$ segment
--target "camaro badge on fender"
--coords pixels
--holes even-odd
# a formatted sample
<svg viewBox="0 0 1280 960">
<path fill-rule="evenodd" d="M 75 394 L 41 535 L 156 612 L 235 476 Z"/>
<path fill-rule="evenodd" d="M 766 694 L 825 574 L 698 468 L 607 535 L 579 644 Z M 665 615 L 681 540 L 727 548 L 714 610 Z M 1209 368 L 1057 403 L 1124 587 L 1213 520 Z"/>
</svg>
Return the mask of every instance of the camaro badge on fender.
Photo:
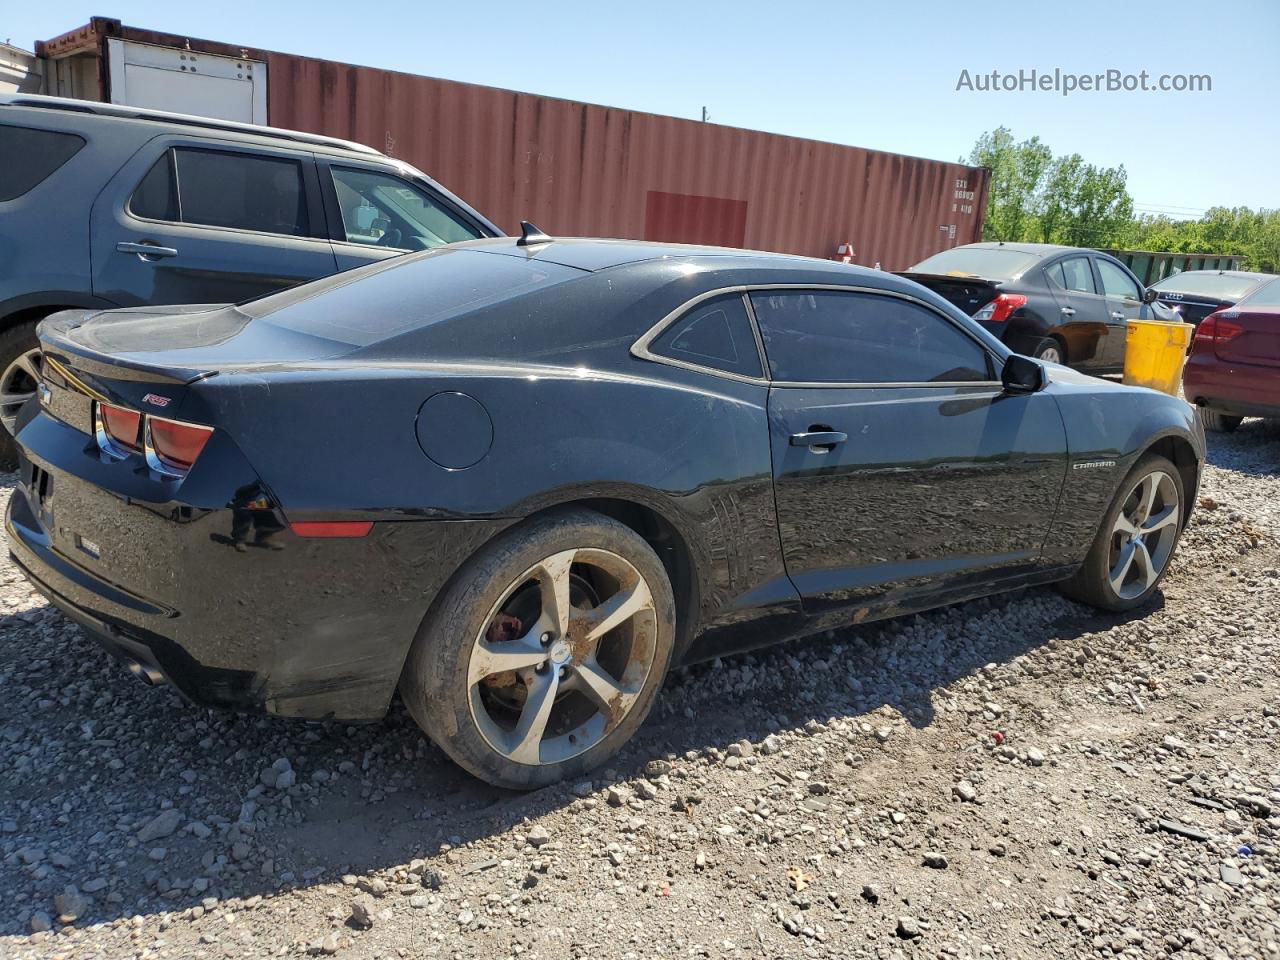
<svg viewBox="0 0 1280 960">
<path fill-rule="evenodd" d="M 1118 464 L 1113 460 L 1098 460 L 1096 461 L 1084 461 L 1073 464 L 1072 468 L 1075 470 L 1112 468 Z"/>
</svg>

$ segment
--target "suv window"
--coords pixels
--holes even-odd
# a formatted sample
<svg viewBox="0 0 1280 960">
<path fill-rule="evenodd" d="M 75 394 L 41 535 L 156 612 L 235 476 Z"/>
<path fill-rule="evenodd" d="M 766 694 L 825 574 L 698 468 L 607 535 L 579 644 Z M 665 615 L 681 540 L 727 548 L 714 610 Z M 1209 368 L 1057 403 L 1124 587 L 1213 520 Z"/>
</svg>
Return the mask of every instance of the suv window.
<svg viewBox="0 0 1280 960">
<path fill-rule="evenodd" d="M 482 233 L 456 216 L 421 188 L 401 178 L 368 170 L 334 166 L 331 170 L 347 242 L 401 249 L 419 250 L 482 237 Z"/>
<path fill-rule="evenodd" d="M 988 354 L 977 342 L 941 316 L 920 305 L 896 297 L 852 292 L 815 291 L 811 292 L 752 292 L 751 300 L 760 328 L 771 373 L 774 380 L 796 382 L 911 383 L 991 380 L 992 376 Z"/>
<path fill-rule="evenodd" d="M 1073 257 L 1051 265 L 1046 272 L 1052 284 L 1062 290 L 1091 293 L 1097 292 L 1092 271 L 1087 257 Z"/>
<path fill-rule="evenodd" d="M 158 160 L 136 188 L 129 207 L 137 217 L 293 236 L 310 236 L 301 162 L 297 160 L 229 152 L 174 147 Z"/>
<path fill-rule="evenodd" d="M 1141 299 L 1141 293 L 1137 284 L 1122 268 L 1107 260 L 1098 259 L 1097 263 L 1105 292 L 1108 296 L 1137 301 Z"/>
<path fill-rule="evenodd" d="M 24 195 L 47 178 L 85 146 L 83 137 L 68 133 L 5 125 L 0 125 L 0 202 L 12 200 Z"/>
<path fill-rule="evenodd" d="M 764 377 L 758 349 L 741 294 L 713 298 L 696 306 L 666 329 L 649 347 L 652 353 L 684 362 L 755 378 Z"/>
</svg>

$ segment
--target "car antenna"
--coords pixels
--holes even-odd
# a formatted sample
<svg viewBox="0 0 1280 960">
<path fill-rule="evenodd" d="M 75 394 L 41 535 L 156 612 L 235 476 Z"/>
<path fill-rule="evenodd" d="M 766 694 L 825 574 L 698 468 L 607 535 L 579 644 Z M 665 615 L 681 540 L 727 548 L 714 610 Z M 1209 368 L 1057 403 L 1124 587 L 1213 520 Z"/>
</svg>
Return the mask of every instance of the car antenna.
<svg viewBox="0 0 1280 960">
<path fill-rule="evenodd" d="M 537 227 L 528 221 L 521 221 L 521 227 L 522 233 L 520 238 L 516 242 L 517 246 L 528 246 L 532 245 L 552 242 L 553 238 L 543 232 Z"/>
</svg>

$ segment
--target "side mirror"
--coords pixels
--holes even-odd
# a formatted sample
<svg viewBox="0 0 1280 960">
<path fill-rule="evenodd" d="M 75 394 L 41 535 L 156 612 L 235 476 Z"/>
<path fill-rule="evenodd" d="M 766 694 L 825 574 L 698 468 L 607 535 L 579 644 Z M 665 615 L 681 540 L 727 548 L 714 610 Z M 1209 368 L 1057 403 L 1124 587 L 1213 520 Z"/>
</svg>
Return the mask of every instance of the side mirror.
<svg viewBox="0 0 1280 960">
<path fill-rule="evenodd" d="M 1004 392 L 1012 394 L 1028 394 L 1037 392 L 1044 388 L 1046 380 L 1044 370 L 1039 362 L 1023 355 L 1013 354 L 1006 361 L 1003 367 L 1001 379 Z"/>
<path fill-rule="evenodd" d="M 1152 288 L 1145 288 L 1142 295 L 1141 299 L 1143 303 L 1149 305 L 1155 302 L 1158 298 L 1158 291 Z"/>
</svg>

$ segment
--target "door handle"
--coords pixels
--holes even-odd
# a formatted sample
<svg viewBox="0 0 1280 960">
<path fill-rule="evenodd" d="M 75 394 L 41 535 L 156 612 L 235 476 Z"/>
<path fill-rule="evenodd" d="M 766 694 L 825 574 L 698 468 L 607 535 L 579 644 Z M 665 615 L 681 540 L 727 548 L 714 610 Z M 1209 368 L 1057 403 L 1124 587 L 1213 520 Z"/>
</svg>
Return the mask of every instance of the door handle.
<svg viewBox="0 0 1280 960">
<path fill-rule="evenodd" d="M 812 430 L 808 432 L 797 433 L 790 436 L 789 442 L 792 447 L 808 447 L 813 453 L 826 453 L 839 444 L 847 441 L 848 437 L 847 433 L 830 430 Z"/>
<path fill-rule="evenodd" d="M 156 260 L 164 258 L 177 256 L 179 251 L 175 248 L 167 247 L 152 243 L 120 241 L 116 245 L 116 250 L 120 252 L 137 254 L 143 260 Z"/>
<path fill-rule="evenodd" d="M 1070 317 L 1075 315 L 1076 311 L 1073 307 L 1067 306 L 1062 306 L 1061 311 L 1062 315 Z"/>
<path fill-rule="evenodd" d="M 1125 313 L 1116 311 L 1110 314 L 1113 319 L 1121 320 L 1125 320 Z"/>
</svg>

